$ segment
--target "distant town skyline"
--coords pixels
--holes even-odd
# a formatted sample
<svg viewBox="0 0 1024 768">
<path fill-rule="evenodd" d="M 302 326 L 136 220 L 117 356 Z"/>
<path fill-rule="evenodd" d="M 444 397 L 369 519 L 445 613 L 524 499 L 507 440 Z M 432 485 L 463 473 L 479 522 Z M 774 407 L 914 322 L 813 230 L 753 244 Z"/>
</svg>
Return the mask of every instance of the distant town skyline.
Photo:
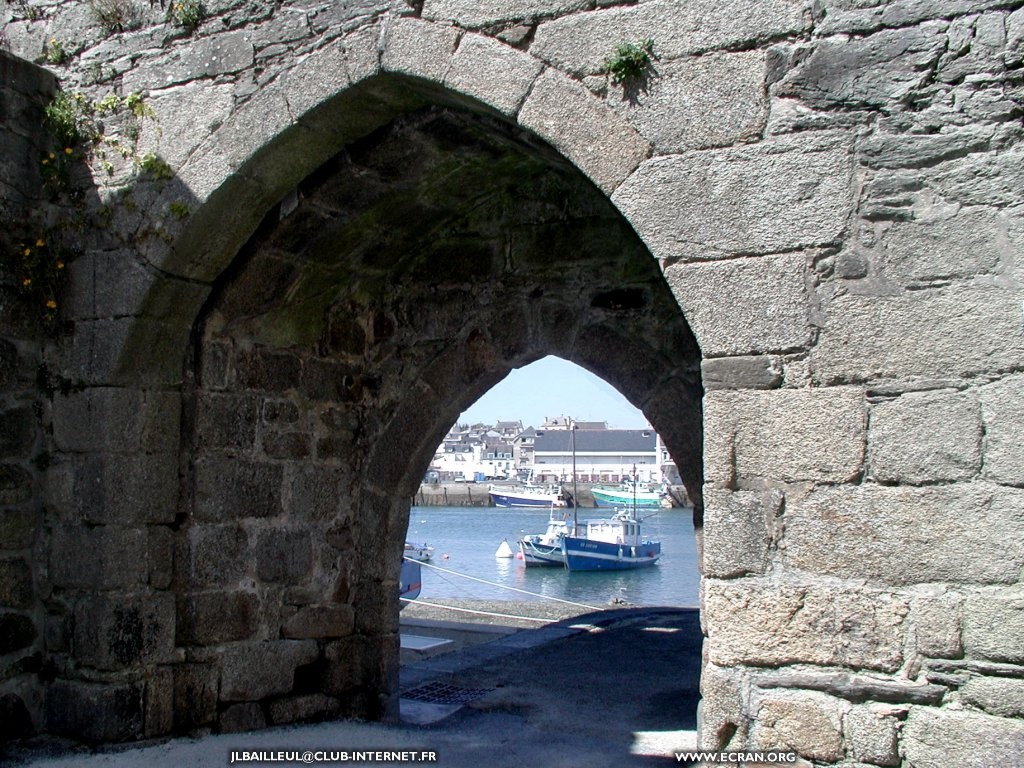
<svg viewBox="0 0 1024 768">
<path fill-rule="evenodd" d="M 577 365 L 553 356 L 549 356 L 523 368 L 512 371 L 505 379 L 486 393 L 459 417 L 458 423 L 482 423 L 493 424 L 499 421 L 522 421 L 524 426 L 538 427 L 549 417 L 566 416 L 582 421 L 604 421 L 610 428 L 629 429 L 641 429 L 650 426 L 642 412 L 635 408 L 611 385 Z"/>
</svg>

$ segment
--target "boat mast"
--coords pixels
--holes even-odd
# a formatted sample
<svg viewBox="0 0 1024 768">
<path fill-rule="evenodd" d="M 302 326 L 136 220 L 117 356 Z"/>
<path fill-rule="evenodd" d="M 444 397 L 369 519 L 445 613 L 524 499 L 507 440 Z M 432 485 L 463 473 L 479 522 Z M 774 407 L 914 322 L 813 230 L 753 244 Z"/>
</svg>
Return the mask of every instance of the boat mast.
<svg viewBox="0 0 1024 768">
<path fill-rule="evenodd" d="M 575 442 L 576 424 L 574 420 L 570 420 L 570 436 L 572 460 L 573 488 L 573 518 L 574 522 L 573 529 L 573 536 L 577 535 L 577 528 L 578 522 L 577 513 L 578 505 L 577 484 L 576 461 L 576 451 Z"/>
</svg>

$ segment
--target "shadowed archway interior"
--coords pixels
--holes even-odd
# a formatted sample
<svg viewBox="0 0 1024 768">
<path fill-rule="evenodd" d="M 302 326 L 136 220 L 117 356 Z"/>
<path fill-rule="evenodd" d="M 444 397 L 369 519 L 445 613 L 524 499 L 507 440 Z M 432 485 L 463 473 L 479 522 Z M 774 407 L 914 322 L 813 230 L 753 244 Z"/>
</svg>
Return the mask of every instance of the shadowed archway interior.
<svg viewBox="0 0 1024 768">
<path fill-rule="evenodd" d="M 217 283 L 196 324 L 186 380 L 184 463 L 187 469 L 175 580 L 178 597 L 177 644 L 201 655 L 219 647 L 220 691 L 176 708 L 179 730 L 212 723 L 243 706 L 283 694 L 305 698 L 306 716 L 352 715 L 388 718 L 397 712 L 397 571 L 411 498 L 443 434 L 461 411 L 511 371 L 551 353 L 575 362 L 617 387 L 659 430 L 700 510 L 701 458 L 699 348 L 653 257 L 607 198 L 550 147 L 504 121 L 435 105 L 403 115 L 330 159 L 273 208 Z M 256 662 L 282 670 L 280 681 L 245 674 Z"/>
</svg>

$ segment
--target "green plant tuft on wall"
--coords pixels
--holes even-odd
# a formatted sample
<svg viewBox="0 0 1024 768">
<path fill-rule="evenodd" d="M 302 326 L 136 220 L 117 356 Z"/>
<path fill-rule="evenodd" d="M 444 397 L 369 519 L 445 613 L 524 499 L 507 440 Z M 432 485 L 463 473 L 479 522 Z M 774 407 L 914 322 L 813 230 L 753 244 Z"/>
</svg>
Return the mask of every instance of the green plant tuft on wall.
<svg viewBox="0 0 1024 768">
<path fill-rule="evenodd" d="M 97 20 L 108 34 L 112 34 L 137 29 L 142 23 L 142 11 L 135 0 L 87 0 L 89 6 Z"/>
<path fill-rule="evenodd" d="M 654 45 L 653 40 L 648 39 L 640 43 L 622 43 L 616 46 L 614 54 L 605 61 L 605 72 L 610 75 L 612 84 L 619 84 L 645 76 L 651 66 L 651 62 L 654 57 L 653 49 Z"/>
<path fill-rule="evenodd" d="M 205 11 L 200 0 L 175 0 L 170 3 L 167 9 L 167 19 L 172 23 L 190 32 L 197 28 L 205 16 Z"/>
<path fill-rule="evenodd" d="M 69 58 L 60 40 L 56 38 L 49 38 L 44 45 L 44 57 L 47 63 L 57 66 L 61 65 L 67 62 Z"/>
</svg>

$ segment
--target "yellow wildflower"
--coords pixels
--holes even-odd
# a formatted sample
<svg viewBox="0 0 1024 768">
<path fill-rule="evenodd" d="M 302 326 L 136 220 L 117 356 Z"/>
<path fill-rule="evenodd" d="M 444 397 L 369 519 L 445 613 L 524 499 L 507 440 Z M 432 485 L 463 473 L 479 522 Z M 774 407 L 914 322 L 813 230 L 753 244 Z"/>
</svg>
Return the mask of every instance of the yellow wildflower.
<svg viewBox="0 0 1024 768">
<path fill-rule="evenodd" d="M 27 288 L 31 285 L 32 281 L 31 279 L 26 277 L 27 278 L 23 278 L 22 282 L 22 286 Z"/>
<path fill-rule="evenodd" d="M 23 256 L 30 256 L 32 252 L 31 248 L 25 248 L 23 252 Z"/>
<path fill-rule="evenodd" d="M 64 150 L 65 155 L 69 155 L 73 154 L 73 149 L 70 147 L 65 147 Z"/>
<path fill-rule="evenodd" d="M 55 265 L 56 269 L 60 270 L 64 269 L 65 265 L 66 264 L 62 261 L 58 260 Z"/>
<path fill-rule="evenodd" d="M 45 242 L 42 238 L 38 238 L 36 242 L 36 247 L 45 247 Z"/>
<path fill-rule="evenodd" d="M 53 310 L 57 308 L 57 304 L 55 300 L 51 299 L 46 302 L 46 307 L 51 310 Z"/>
</svg>

